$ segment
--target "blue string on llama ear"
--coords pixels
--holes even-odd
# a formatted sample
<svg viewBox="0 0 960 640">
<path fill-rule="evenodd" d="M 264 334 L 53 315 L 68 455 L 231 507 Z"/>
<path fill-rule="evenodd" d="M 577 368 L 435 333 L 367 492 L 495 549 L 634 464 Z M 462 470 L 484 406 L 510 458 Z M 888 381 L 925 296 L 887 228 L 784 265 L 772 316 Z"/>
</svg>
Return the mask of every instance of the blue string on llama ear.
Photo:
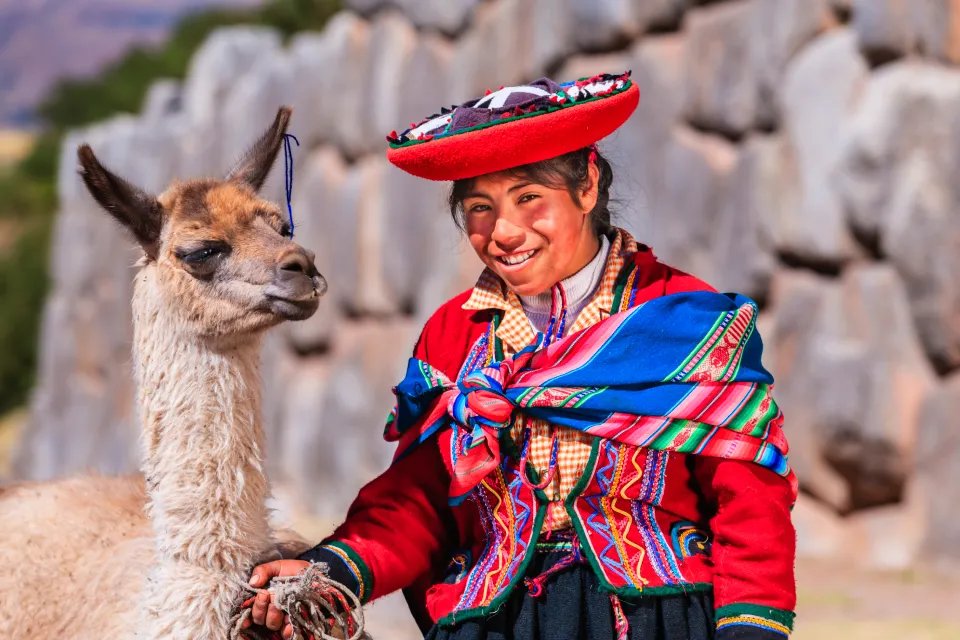
<svg viewBox="0 0 960 640">
<path fill-rule="evenodd" d="M 294 228 L 294 222 L 291 203 L 292 199 L 293 177 L 294 172 L 292 147 L 290 143 L 290 138 L 300 147 L 300 143 L 293 134 L 284 134 L 285 173 L 285 183 L 286 201 L 288 212 L 290 227 L 290 237 L 293 238 Z"/>
</svg>

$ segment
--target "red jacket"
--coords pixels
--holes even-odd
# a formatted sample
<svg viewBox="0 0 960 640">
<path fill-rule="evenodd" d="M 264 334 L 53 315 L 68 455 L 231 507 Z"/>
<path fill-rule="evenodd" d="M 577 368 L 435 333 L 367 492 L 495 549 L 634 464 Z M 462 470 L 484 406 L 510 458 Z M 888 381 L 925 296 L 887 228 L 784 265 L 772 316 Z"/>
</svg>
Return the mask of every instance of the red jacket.
<svg viewBox="0 0 960 640">
<path fill-rule="evenodd" d="M 601 562 L 594 565 L 608 589 L 625 596 L 654 595 L 708 588 L 714 591 L 719 628 L 741 625 L 783 633 L 792 626 L 795 591 L 794 572 L 795 534 L 790 515 L 793 494 L 785 478 L 752 463 L 672 453 L 640 451 L 658 456 L 647 457 L 646 468 L 656 467 L 661 486 L 652 505 L 631 510 L 639 495 L 618 506 L 639 521 L 627 525 L 642 553 L 635 559 L 638 573 L 621 580 Z M 329 562 L 333 576 L 355 587 L 363 602 L 403 589 L 416 619 L 424 631 L 438 621 L 444 624 L 486 613 L 513 588 L 515 580 L 509 580 L 486 599 L 465 596 L 463 557 L 476 559 L 485 550 L 485 536 L 480 501 L 467 501 L 453 508 L 447 502 L 450 474 L 440 450 L 449 446 L 449 432 L 436 435 L 438 446 L 422 445 L 395 463 L 361 490 L 343 522 L 328 540 L 301 557 Z M 464 311 L 461 307 L 470 295 L 470 290 L 445 303 L 427 322 L 412 355 L 431 364 L 453 379 L 491 319 L 489 312 Z M 657 261 L 649 250 L 636 253 L 639 270 L 635 305 L 656 297 L 680 292 L 712 289 L 702 281 Z M 598 468 L 604 455 L 616 455 L 616 449 L 600 441 L 595 448 Z M 584 478 L 581 495 L 597 494 L 595 479 Z M 572 502 L 573 511 L 590 511 L 588 498 Z M 532 521 L 526 534 L 537 536 Z M 580 530 L 580 537 L 594 535 L 588 530 Z M 450 580 L 450 571 L 462 576 Z M 635 492 L 643 490 L 637 481 Z"/>
</svg>

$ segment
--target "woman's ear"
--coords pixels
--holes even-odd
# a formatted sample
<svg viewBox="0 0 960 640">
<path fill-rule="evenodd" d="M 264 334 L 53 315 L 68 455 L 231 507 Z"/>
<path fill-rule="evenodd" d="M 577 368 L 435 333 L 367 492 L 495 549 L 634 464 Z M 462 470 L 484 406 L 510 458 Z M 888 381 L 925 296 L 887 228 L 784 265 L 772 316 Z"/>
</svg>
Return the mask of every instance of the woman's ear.
<svg viewBox="0 0 960 640">
<path fill-rule="evenodd" d="M 585 213 L 590 213 L 596 205 L 598 200 L 599 182 L 600 173 L 599 169 L 595 163 L 591 162 L 588 165 L 588 173 L 587 180 L 582 189 L 580 195 L 580 201 Z"/>
</svg>

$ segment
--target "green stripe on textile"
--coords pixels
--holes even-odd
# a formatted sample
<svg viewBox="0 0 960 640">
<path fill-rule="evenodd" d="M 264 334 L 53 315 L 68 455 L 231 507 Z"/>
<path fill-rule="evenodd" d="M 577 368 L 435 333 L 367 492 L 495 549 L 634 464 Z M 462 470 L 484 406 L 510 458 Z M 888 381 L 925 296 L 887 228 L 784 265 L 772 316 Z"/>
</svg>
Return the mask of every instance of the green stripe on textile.
<svg viewBox="0 0 960 640">
<path fill-rule="evenodd" d="M 685 360 L 670 374 L 663 381 L 670 381 L 677 377 L 683 370 L 697 355 L 706 345 L 722 323 L 728 313 L 724 313 L 719 316 L 717 320 L 701 341 L 691 352 Z"/>
</svg>

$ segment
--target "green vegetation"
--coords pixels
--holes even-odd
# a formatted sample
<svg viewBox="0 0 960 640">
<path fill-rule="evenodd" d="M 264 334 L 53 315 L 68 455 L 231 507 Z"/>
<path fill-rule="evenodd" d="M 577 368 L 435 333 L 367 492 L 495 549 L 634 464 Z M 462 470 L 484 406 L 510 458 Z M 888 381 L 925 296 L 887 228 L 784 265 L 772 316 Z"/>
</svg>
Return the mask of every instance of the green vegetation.
<svg viewBox="0 0 960 640">
<path fill-rule="evenodd" d="M 14 221 L 14 225 L 0 225 L 3 232 L 17 235 L 12 242 L 0 242 L 0 415 L 25 401 L 34 380 L 38 336 L 43 302 L 47 291 L 49 240 L 57 201 L 56 177 L 61 140 L 66 130 L 108 118 L 117 113 L 139 111 L 147 89 L 157 78 L 184 78 L 191 57 L 211 32 L 220 27 L 239 24 L 259 24 L 275 28 L 286 36 L 298 31 L 320 29 L 339 8 L 339 0 L 271 0 L 262 7 L 250 10 L 212 10 L 186 16 L 176 27 L 165 45 L 156 49 L 135 49 L 95 79 L 65 81 L 53 90 L 38 109 L 46 129 L 31 152 L 20 164 L 0 172 L 0 223 Z"/>
</svg>

